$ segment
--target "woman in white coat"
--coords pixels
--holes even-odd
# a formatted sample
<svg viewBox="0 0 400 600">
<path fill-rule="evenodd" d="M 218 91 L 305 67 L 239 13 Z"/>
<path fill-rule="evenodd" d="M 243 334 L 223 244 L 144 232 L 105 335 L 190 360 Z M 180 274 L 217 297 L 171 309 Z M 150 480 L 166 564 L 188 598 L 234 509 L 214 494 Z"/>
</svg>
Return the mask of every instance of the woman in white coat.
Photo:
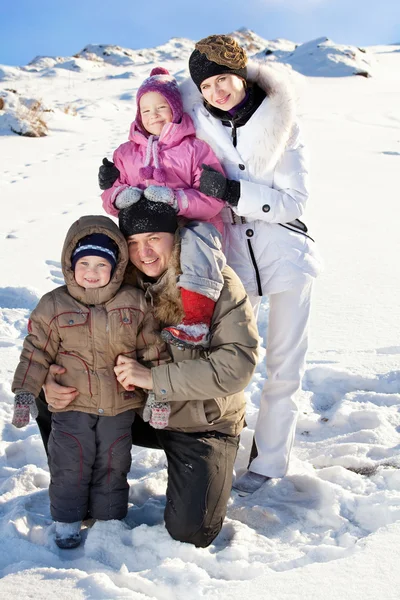
<svg viewBox="0 0 400 600">
<path fill-rule="evenodd" d="M 279 78 L 270 66 L 248 61 L 246 54 L 233 38 L 223 35 L 213 35 L 198 42 L 189 60 L 191 78 L 198 88 L 195 95 L 183 87 L 184 104 L 195 123 L 197 135 L 212 147 L 225 168 L 226 177 L 205 166 L 201 178 L 201 192 L 223 199 L 228 203 L 223 211 L 225 224 L 225 252 L 228 263 L 241 278 L 257 315 L 262 297 L 269 296 L 269 314 L 267 336 L 267 378 L 261 394 L 260 407 L 255 429 L 255 441 L 248 469 L 233 485 L 241 493 L 253 493 L 270 478 L 283 477 L 286 473 L 294 437 L 298 410 L 295 398 L 301 384 L 308 341 L 308 329 L 312 283 L 321 266 L 314 242 L 307 232 L 307 228 L 299 219 L 303 214 L 308 197 L 308 169 L 306 155 L 295 113 L 295 100 L 288 86 Z"/>
</svg>

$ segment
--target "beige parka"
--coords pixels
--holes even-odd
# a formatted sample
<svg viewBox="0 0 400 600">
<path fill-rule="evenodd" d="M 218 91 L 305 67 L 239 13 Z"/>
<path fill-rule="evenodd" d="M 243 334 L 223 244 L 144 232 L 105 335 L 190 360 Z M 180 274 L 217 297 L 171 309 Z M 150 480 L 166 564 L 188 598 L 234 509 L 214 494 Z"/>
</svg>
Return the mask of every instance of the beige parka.
<svg viewBox="0 0 400 600">
<path fill-rule="evenodd" d="M 216 431 L 231 435 L 239 435 L 245 423 L 246 401 L 244 391 L 251 379 L 257 364 L 258 350 L 258 333 L 253 311 L 242 283 L 232 269 L 226 267 L 223 271 L 224 285 L 215 307 L 210 330 L 211 337 L 210 346 L 207 350 L 193 349 L 181 349 L 172 345 L 168 348 L 174 362 L 152 367 L 153 390 L 157 401 L 170 403 L 171 411 L 167 428 L 184 432 L 203 432 Z M 154 309 L 154 313 L 161 326 L 176 324 L 182 319 L 182 309 L 179 290 L 176 283 L 179 272 L 179 232 L 177 232 L 174 252 L 167 271 L 154 283 L 147 282 L 130 266 L 127 272 L 127 280 L 133 281 L 144 289 L 147 301 Z"/>
</svg>

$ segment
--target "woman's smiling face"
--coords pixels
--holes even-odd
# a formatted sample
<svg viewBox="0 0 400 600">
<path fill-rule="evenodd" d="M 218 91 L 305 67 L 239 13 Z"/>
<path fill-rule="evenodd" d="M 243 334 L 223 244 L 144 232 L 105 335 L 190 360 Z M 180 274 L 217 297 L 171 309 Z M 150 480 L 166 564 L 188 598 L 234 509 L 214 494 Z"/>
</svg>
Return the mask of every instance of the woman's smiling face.
<svg viewBox="0 0 400 600">
<path fill-rule="evenodd" d="M 203 81 L 200 86 L 201 93 L 206 101 L 212 106 L 220 109 L 224 111 L 228 111 L 238 105 L 245 97 L 246 93 L 244 81 L 242 78 L 234 74 L 225 73 L 227 74 L 216 75 L 208 78 Z"/>
</svg>

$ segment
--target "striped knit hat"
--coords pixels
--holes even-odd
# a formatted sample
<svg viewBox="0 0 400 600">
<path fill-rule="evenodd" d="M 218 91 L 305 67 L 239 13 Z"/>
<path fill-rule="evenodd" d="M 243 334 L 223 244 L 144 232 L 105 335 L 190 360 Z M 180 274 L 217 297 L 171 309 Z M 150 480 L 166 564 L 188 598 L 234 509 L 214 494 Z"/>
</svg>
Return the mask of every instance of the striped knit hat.
<svg viewBox="0 0 400 600">
<path fill-rule="evenodd" d="M 115 242 L 110 237 L 105 234 L 100 233 L 96 233 L 84 237 L 79 241 L 74 250 L 71 257 L 72 269 L 75 269 L 76 264 L 79 259 L 86 256 L 98 256 L 107 260 L 111 265 L 113 271 L 117 262 L 118 252 L 118 248 Z"/>
</svg>

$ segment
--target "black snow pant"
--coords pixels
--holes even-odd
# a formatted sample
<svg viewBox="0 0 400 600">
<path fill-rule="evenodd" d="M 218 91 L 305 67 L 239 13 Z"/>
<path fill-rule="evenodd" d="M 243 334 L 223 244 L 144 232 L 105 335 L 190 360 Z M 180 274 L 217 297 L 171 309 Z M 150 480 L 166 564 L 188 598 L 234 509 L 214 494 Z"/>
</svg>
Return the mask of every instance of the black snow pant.
<svg viewBox="0 0 400 600">
<path fill-rule="evenodd" d="M 218 432 L 198 433 L 188 433 L 166 430 L 156 430 L 136 415 L 132 428 L 132 443 L 139 446 L 162 449 L 166 452 L 168 464 L 167 502 L 164 515 L 166 527 L 172 538 L 184 542 L 191 543 L 198 547 L 206 547 L 211 544 L 221 530 L 231 490 L 234 464 L 239 443 L 239 436 L 230 436 Z M 43 393 L 37 400 L 39 415 L 37 420 L 45 448 L 49 434 L 51 419 Z"/>
<path fill-rule="evenodd" d="M 51 420 L 51 431 L 48 443 L 48 460 L 51 479 L 49 489 L 51 515 L 54 520 L 69 523 L 84 520 L 88 515 L 99 520 L 123 519 L 127 513 L 129 489 L 127 478 L 131 464 L 131 450 L 132 444 L 131 429 L 135 414 L 132 409 L 115 416 L 100 416 L 72 410 L 67 412 L 53 413 Z"/>
<path fill-rule="evenodd" d="M 198 547 L 206 547 L 210 545 L 221 530 L 232 486 L 233 470 L 239 443 L 239 436 L 231 436 L 217 432 L 189 433 L 167 430 L 158 430 L 148 427 L 147 436 L 140 438 L 138 434 L 143 436 L 145 427 L 149 425 L 136 416 L 133 428 L 136 432 L 135 444 L 164 449 L 168 463 L 168 479 L 164 517 L 166 527 L 171 537 L 179 541 L 193 544 Z"/>
</svg>

